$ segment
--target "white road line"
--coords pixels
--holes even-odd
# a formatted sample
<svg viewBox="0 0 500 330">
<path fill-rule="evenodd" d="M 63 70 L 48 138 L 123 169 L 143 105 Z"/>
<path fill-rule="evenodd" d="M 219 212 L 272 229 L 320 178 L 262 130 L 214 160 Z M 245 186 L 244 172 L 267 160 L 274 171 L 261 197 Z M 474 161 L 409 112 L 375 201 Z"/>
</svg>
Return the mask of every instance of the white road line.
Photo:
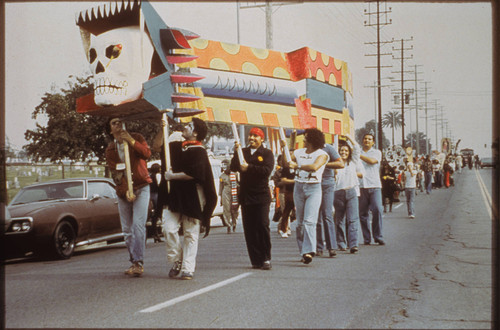
<svg viewBox="0 0 500 330">
<path fill-rule="evenodd" d="M 244 278 L 252 274 L 251 272 L 248 272 L 228 279 L 201 289 L 187 294 L 170 300 L 164 302 L 139 311 L 141 313 L 149 313 L 157 311 L 194 297 L 208 292 Z"/>
<path fill-rule="evenodd" d="M 401 202 L 399 203 L 395 206 L 392 208 L 396 209 L 402 206 L 403 205 Z"/>
<path fill-rule="evenodd" d="M 477 169 L 475 169 L 475 173 L 477 178 L 486 208 L 491 219 L 493 219 L 492 212 L 493 205 L 492 202 L 491 197 L 488 192 L 484 183 Z"/>
</svg>

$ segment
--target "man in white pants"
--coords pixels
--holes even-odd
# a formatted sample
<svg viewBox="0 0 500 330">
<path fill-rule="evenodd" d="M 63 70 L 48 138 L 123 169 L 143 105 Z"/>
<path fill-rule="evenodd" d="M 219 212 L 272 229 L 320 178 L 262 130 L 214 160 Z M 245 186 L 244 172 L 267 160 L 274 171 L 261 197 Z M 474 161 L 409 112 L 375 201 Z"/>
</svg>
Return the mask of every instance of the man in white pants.
<svg viewBox="0 0 500 330">
<path fill-rule="evenodd" d="M 202 144 L 207 132 L 207 126 L 201 119 L 193 118 L 191 122 L 185 126 L 182 135 L 186 141 L 180 142 L 169 142 L 173 169 L 164 173 L 165 180 L 170 182 L 169 192 L 165 196 L 163 215 L 163 230 L 166 242 L 167 256 L 167 261 L 174 264 L 168 274 L 172 279 L 181 273 L 180 279 L 191 280 L 194 275 L 200 230 L 201 225 L 205 228 L 205 238 L 210 230 L 210 219 L 217 202 L 217 198 L 211 166 L 205 149 Z M 182 242 L 178 231 L 182 225 L 183 231 L 183 240 Z"/>
</svg>

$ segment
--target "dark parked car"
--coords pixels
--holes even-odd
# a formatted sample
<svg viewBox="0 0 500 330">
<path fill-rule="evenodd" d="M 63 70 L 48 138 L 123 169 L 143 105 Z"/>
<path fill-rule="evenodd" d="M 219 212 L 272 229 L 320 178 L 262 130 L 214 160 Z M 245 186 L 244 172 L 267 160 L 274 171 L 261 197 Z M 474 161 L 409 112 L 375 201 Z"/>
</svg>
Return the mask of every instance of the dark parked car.
<svg viewBox="0 0 500 330">
<path fill-rule="evenodd" d="M 71 257 L 76 247 L 105 241 L 111 243 L 123 240 L 114 183 L 110 179 L 100 178 L 81 178 L 77 179 L 66 179 L 35 184 L 22 188 L 7 207 L 11 219 L 6 219 L 4 236 L 8 258 L 25 256 L 29 251 L 39 256 L 48 254 L 57 258 L 66 259 Z"/>
<path fill-rule="evenodd" d="M 487 167 L 491 167 L 496 168 L 496 165 L 493 158 L 489 157 L 486 157 L 481 159 L 481 168 Z"/>
</svg>

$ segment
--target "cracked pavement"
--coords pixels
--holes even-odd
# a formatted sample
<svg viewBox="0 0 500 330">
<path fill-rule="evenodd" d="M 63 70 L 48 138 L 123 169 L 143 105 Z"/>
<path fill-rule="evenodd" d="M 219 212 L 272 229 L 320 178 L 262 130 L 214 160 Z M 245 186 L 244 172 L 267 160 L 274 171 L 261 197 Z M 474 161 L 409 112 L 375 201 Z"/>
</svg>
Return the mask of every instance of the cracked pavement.
<svg viewBox="0 0 500 330">
<path fill-rule="evenodd" d="M 393 314 L 391 328 L 452 328 L 487 329 L 492 328 L 492 290 L 493 286 L 492 257 L 493 224 L 485 208 L 475 175 L 461 175 L 454 190 L 449 192 L 451 196 L 445 213 L 436 217 L 436 221 L 444 221 L 443 231 L 424 244 L 428 249 L 432 250 L 431 257 L 423 260 L 420 266 L 414 273 L 408 287 L 394 290 L 400 299 L 401 308 Z"/>
</svg>

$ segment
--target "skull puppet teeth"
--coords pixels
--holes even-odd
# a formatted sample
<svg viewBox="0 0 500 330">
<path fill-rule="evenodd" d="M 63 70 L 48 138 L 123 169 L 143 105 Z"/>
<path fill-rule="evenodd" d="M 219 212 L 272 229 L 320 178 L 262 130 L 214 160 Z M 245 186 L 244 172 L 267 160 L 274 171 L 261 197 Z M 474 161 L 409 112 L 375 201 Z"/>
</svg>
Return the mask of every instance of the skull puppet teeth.
<svg viewBox="0 0 500 330">
<path fill-rule="evenodd" d="M 95 95 L 108 95 L 110 94 L 127 96 L 127 88 L 128 84 L 127 81 L 123 81 L 113 82 L 108 78 L 99 78 L 94 84 L 94 91 Z"/>
</svg>

